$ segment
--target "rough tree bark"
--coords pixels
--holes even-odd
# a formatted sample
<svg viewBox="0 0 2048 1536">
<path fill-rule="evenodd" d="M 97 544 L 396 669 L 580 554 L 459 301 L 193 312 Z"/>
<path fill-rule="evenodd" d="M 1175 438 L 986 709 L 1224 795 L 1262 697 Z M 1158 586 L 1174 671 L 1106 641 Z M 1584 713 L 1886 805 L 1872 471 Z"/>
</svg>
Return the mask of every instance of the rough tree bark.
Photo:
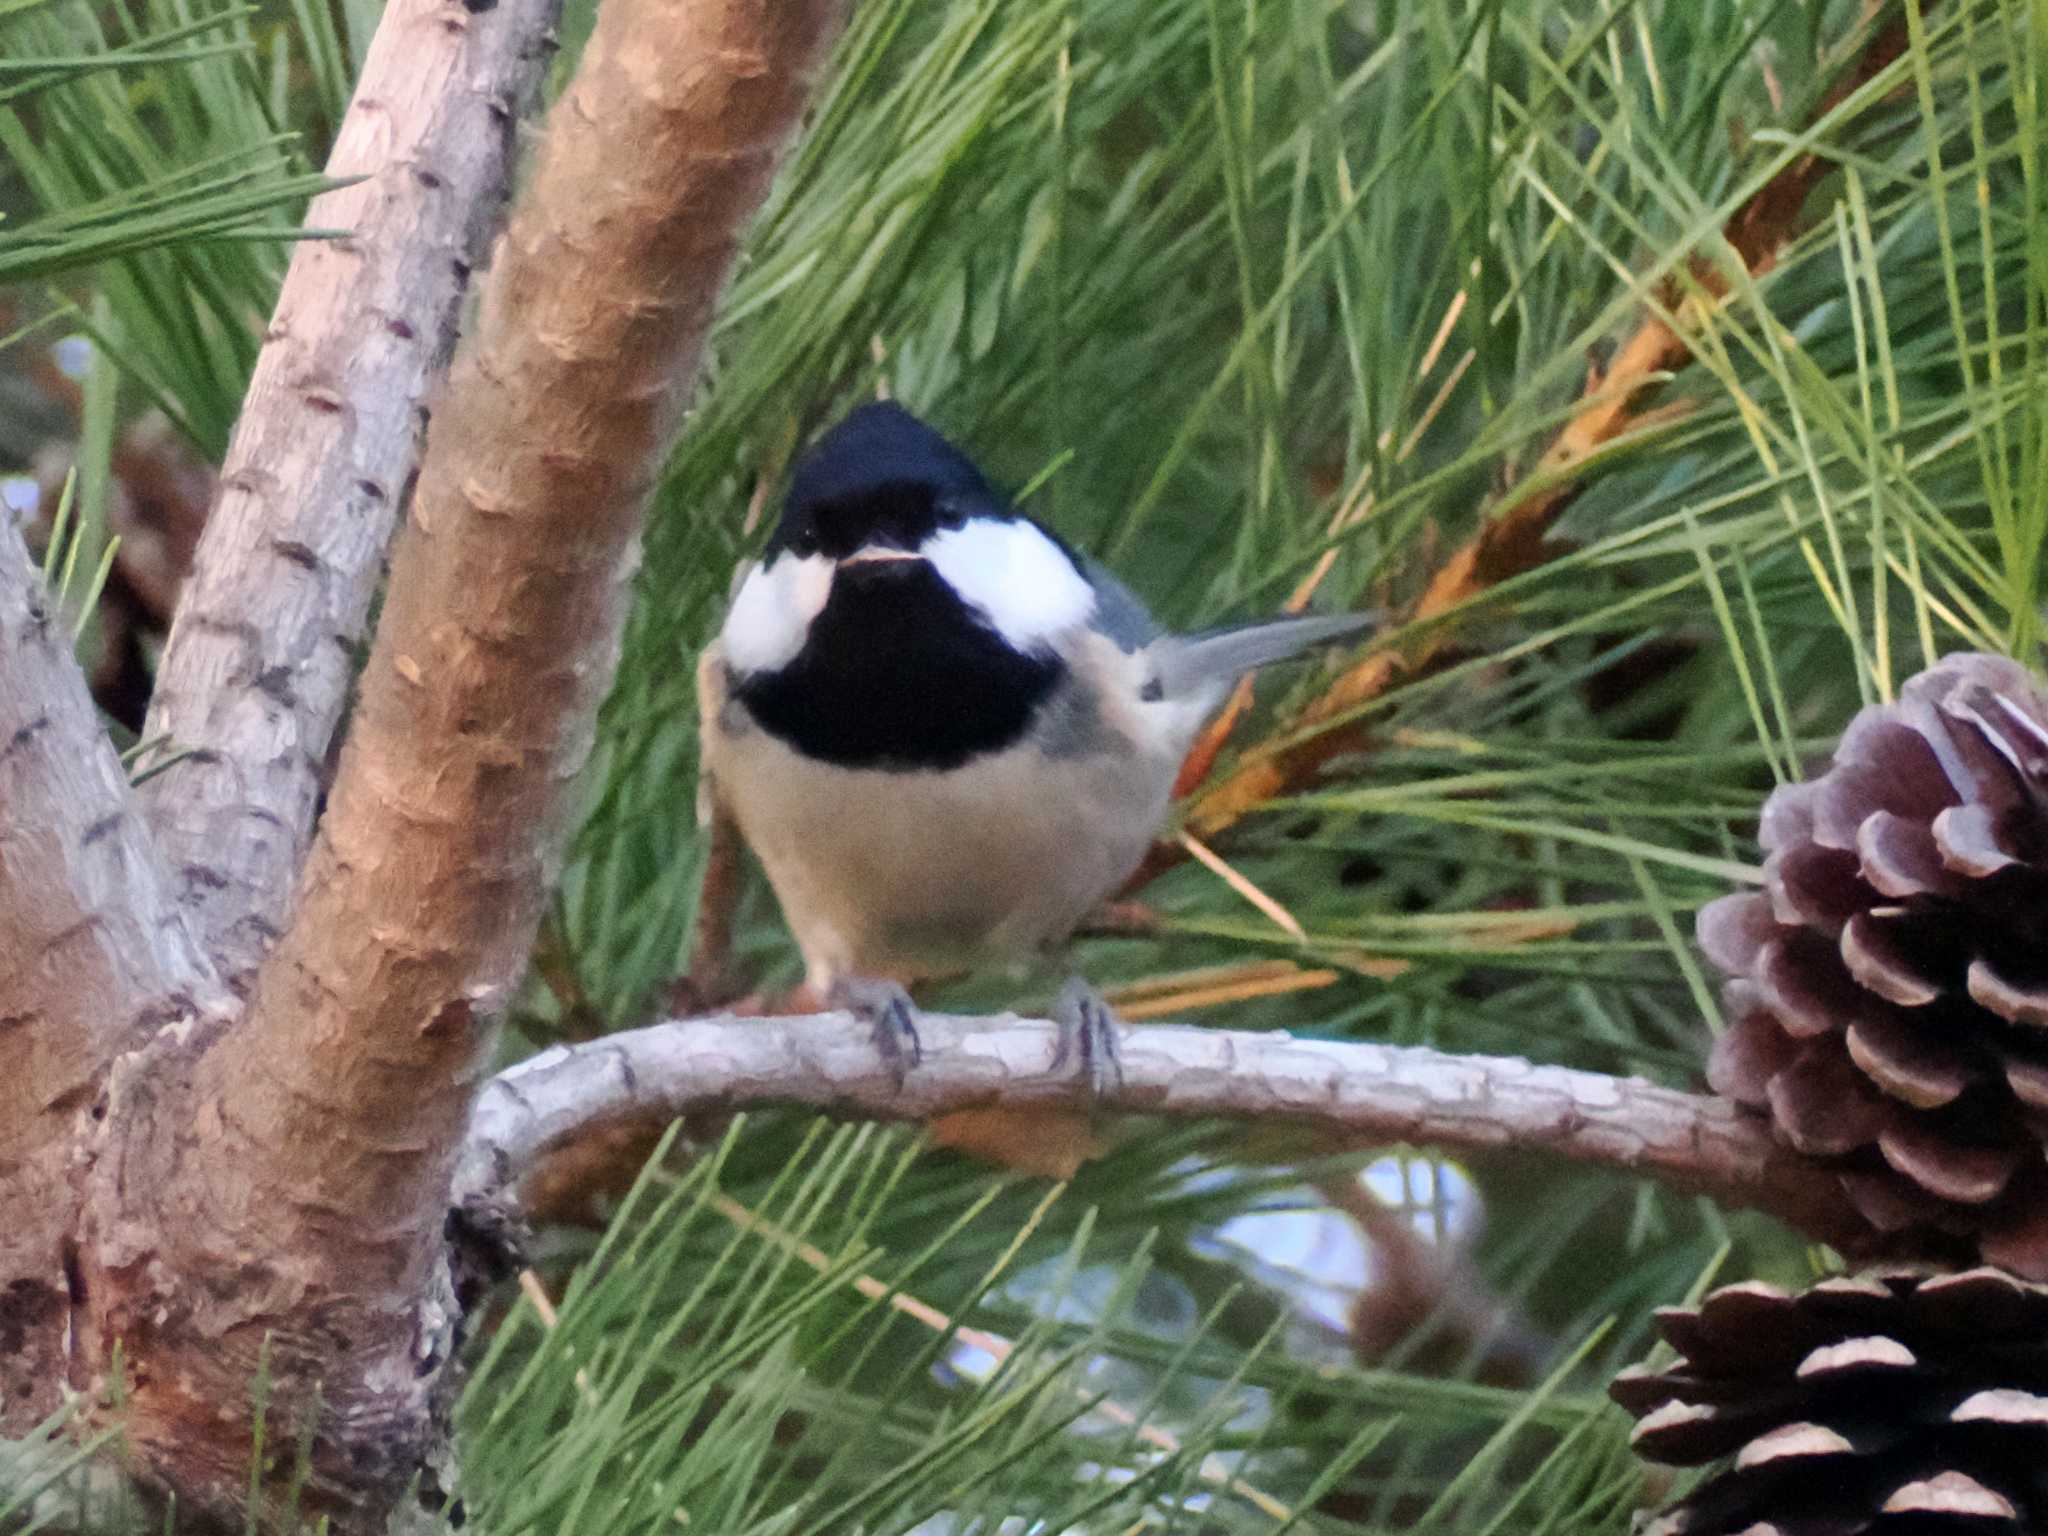
<svg viewBox="0 0 2048 1536">
<path fill-rule="evenodd" d="M 273 1444 L 317 1422 L 313 1482 L 299 1509 L 367 1532 L 441 1446 L 456 1312 L 443 1247 L 450 1177 L 498 1011 L 523 968 L 559 845 L 566 786 L 583 761 L 616 653 L 647 492 L 687 394 L 720 287 L 834 32 L 839 0 L 607 0 L 488 276 L 478 320 L 437 413 L 336 784 L 301 872 L 317 759 L 346 681 L 339 654 L 359 622 L 413 423 L 345 400 L 343 332 L 374 333 L 360 358 L 409 411 L 438 348 L 475 213 L 396 231 L 417 253 L 339 252 L 332 309 L 291 285 L 239 441 L 225 518 L 187 601 L 165 718 L 202 724 L 200 772 L 164 776 L 157 820 L 179 875 L 168 879 L 12 532 L 0 539 L 0 722 L 12 744 L 1 898 L 7 912 L 0 1065 L 20 1069 L 21 1098 L 3 1100 L 11 1216 L 50 1192 L 27 1184 L 73 1165 L 80 1206 L 7 1236 L 38 1294 L 13 1298 L 33 1349 L 123 1433 L 135 1466 L 184 1510 L 241 1527 L 250 1481 L 252 1380 L 267 1357 Z M 379 195 L 399 203 L 505 160 L 508 93 L 470 87 L 523 70 L 531 49 L 462 45 L 502 21 L 493 7 L 398 0 L 379 35 L 386 76 L 434 96 L 427 139 L 495 122 L 483 155 L 396 155 Z M 170 894 L 181 877 L 211 944 L 241 973 L 288 912 L 236 1012 Z M 352 117 L 366 155 L 392 101 L 365 84 Z M 425 284 L 428 319 L 391 324 L 412 283 Z M 452 37 L 456 53 L 431 69 L 406 55 Z M 0 1391 L 27 1379 L 5 1359 Z M 52 955 L 91 978 L 52 974 Z"/>
<path fill-rule="evenodd" d="M 0 1357 L 9 1361 L 0 1406 L 0 1433 L 18 1433 L 57 1407 L 63 1380 L 62 1325 L 68 1303 L 63 1251 L 77 1215 L 68 1173 L 74 1129 L 116 1052 L 147 1039 L 158 1025 L 188 1014 L 221 1014 L 227 1001 L 178 912 L 164 871 L 74 657 L 69 625 L 48 601 L 18 531 L 0 516 L 0 1054 L 0 1260 Z"/>
<path fill-rule="evenodd" d="M 428 389 L 444 375 L 470 273 L 493 232 L 510 182 L 516 123 L 538 86 L 562 0 L 508 0 L 497 6 L 450 0 L 392 0 L 379 25 L 325 170 L 346 184 L 312 201 L 306 224 L 348 234 L 297 244 L 219 477 L 218 488 L 156 677 L 144 739 L 167 737 L 164 754 L 187 753 L 144 786 L 142 796 L 184 909 L 227 975 L 242 977 L 278 932 L 311 835 L 322 767 L 346 697 L 377 576 L 416 466 Z"/>
</svg>

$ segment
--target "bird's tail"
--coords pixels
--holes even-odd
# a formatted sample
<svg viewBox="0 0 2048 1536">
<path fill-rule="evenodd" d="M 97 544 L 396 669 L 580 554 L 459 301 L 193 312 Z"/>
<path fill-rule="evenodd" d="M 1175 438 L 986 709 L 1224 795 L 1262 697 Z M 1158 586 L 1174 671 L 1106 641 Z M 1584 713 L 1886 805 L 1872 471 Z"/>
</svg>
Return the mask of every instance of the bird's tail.
<svg viewBox="0 0 2048 1536">
<path fill-rule="evenodd" d="M 1241 676 L 1267 664 L 1291 657 L 1309 648 L 1350 637 L 1379 623 L 1382 616 L 1374 612 L 1285 618 L 1191 636 L 1177 637 L 1161 645 L 1156 674 L 1167 698 L 1217 697 Z"/>
</svg>

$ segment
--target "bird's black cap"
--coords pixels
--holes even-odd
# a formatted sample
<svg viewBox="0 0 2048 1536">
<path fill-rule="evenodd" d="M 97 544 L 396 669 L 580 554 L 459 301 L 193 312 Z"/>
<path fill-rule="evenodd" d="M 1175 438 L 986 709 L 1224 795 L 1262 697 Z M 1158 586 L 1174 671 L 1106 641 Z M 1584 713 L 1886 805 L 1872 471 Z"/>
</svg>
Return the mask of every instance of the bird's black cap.
<svg viewBox="0 0 2048 1536">
<path fill-rule="evenodd" d="M 858 407 L 818 439 L 797 463 L 783 513 L 769 548 L 843 558 L 866 544 L 881 542 L 912 550 L 938 528 L 959 523 L 969 516 L 1006 516 L 1009 510 L 970 459 L 934 429 L 897 403 L 883 400 Z"/>
</svg>

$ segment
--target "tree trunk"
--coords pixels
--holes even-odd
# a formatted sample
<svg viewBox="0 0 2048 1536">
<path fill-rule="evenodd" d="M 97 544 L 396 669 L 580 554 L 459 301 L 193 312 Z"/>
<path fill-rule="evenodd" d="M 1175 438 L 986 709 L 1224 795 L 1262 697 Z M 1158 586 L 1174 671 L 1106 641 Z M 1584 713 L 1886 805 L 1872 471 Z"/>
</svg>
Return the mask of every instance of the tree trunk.
<svg viewBox="0 0 2048 1536">
<path fill-rule="evenodd" d="M 0 530 L 0 781 L 9 817 L 0 852 L 0 1043 L 9 1095 L 0 1101 L 1 1391 L 16 1430 L 53 1407 L 62 1382 L 86 1394 L 88 1422 L 120 1429 L 136 1470 L 187 1512 L 239 1527 L 251 1485 L 252 1385 L 267 1380 L 266 1443 L 289 1446 L 312 1430 L 313 1478 L 298 1507 L 348 1532 L 380 1529 L 402 1490 L 443 1455 L 458 1315 L 445 1249 L 451 1177 L 499 1013 L 520 977 L 561 840 L 566 788 L 582 764 L 616 654 L 648 491 L 688 393 L 720 288 L 836 29 L 837 0 L 607 0 L 486 279 L 479 316 L 436 412 L 337 781 L 308 852 L 316 783 L 431 379 L 483 226 L 508 174 L 513 113 L 538 76 L 553 0 L 398 0 L 385 15 L 332 167 L 371 179 L 316 203 L 314 221 L 354 225 L 342 241 L 302 246 L 286 286 L 167 660 L 154 720 L 194 752 L 150 784 L 147 828 L 16 534 Z M 283 1456 L 257 1497 L 266 1505 L 292 1472 Z"/>
</svg>

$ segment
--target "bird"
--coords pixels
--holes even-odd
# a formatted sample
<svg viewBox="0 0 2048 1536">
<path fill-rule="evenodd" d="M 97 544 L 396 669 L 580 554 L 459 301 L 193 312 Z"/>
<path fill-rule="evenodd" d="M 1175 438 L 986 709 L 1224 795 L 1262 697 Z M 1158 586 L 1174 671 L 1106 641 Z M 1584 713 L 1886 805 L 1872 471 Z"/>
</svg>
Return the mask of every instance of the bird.
<svg viewBox="0 0 2048 1536">
<path fill-rule="evenodd" d="M 728 814 L 764 869 L 817 996 L 867 1019 L 899 1085 L 921 1057 L 909 984 L 988 968 L 1023 969 L 1057 954 L 1080 922 L 1133 873 L 1167 818 L 1175 775 L 1200 730 L 1247 672 L 1366 630 L 1371 614 L 1293 616 L 1187 635 L 1165 631 L 1127 587 L 996 490 L 964 452 L 899 402 L 861 404 L 822 434 L 796 462 L 775 529 L 759 556 L 736 569 L 721 626 L 699 658 L 700 815 Z M 1077 975 L 1060 991 L 1054 1071 L 1079 1054 L 1093 1088 L 1116 1069 L 1117 1020 L 1096 991 Z"/>
</svg>

